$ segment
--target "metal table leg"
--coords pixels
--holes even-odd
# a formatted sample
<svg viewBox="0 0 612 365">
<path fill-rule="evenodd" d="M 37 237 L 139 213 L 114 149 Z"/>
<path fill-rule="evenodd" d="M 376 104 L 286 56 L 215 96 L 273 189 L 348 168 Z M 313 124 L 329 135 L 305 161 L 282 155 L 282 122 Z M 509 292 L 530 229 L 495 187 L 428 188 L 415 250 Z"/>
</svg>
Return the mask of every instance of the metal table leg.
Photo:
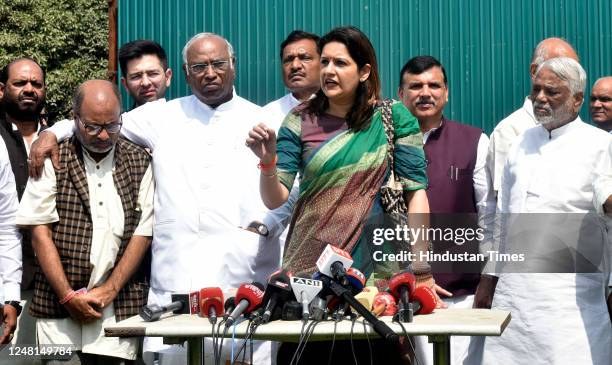
<svg viewBox="0 0 612 365">
<path fill-rule="evenodd" d="M 432 336 L 428 336 L 429 342 L 433 344 L 433 357 L 434 365 L 450 365 L 451 360 L 450 337 L 445 335 L 436 335 Z"/>
<path fill-rule="evenodd" d="M 204 365 L 204 338 L 200 337 L 187 337 L 187 364 L 192 365 Z"/>
</svg>

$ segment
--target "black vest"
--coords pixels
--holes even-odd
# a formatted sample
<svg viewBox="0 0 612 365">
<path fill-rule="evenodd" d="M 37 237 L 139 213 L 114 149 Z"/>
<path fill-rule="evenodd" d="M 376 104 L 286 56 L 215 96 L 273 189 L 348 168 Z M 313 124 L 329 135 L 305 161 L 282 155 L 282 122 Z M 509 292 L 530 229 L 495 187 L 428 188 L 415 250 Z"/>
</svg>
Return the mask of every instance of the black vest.
<svg viewBox="0 0 612 365">
<path fill-rule="evenodd" d="M 28 156 L 21 132 L 12 130 L 12 124 L 5 119 L 4 114 L 0 118 L 0 135 L 3 139 L 6 145 L 8 152 L 13 173 L 15 178 L 18 196 L 20 201 L 25 189 L 28 178 Z"/>
</svg>

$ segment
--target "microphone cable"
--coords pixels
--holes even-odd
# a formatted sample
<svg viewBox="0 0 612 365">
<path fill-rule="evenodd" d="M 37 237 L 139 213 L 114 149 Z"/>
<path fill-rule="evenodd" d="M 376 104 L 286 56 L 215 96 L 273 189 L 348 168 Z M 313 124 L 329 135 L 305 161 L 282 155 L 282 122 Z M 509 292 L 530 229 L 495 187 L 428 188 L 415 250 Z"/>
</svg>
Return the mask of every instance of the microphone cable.
<svg viewBox="0 0 612 365">
<path fill-rule="evenodd" d="M 244 340 L 235 357 L 234 357 L 232 353 L 232 364 L 234 364 L 242 352 L 243 356 L 242 360 L 243 364 L 246 357 L 247 349 L 247 345 L 249 340 L 252 340 L 252 336 L 255 332 L 259 324 L 254 322 L 253 320 L 249 319 L 249 323 L 246 331 Z"/>
<path fill-rule="evenodd" d="M 335 344 L 337 328 L 337 323 L 340 321 L 336 319 L 335 321 L 334 319 L 334 330 L 333 334 L 331 347 L 327 365 L 331 365 L 331 361 L 333 356 L 333 352 Z"/>
<path fill-rule="evenodd" d="M 221 365 L 222 352 L 223 346 L 224 341 L 227 335 L 228 327 L 224 326 L 226 319 L 222 319 L 217 327 L 216 335 L 216 339 L 217 343 L 212 345 L 217 349 L 217 352 L 218 356 L 215 363 L 217 365 Z M 222 326 L 224 328 L 223 332 L 223 336 L 221 336 L 221 330 Z"/>
<path fill-rule="evenodd" d="M 365 320 L 362 322 L 364 329 L 364 331 L 368 345 L 370 364 L 371 365 L 373 365 L 373 354 L 372 347 L 367 329 L 370 324 L 366 321 Z"/>
<path fill-rule="evenodd" d="M 296 352 L 297 356 L 296 360 L 295 365 L 299 364 L 299 361 L 306 347 L 310 337 L 314 331 L 316 326 L 321 322 L 323 321 L 321 320 L 313 320 L 309 325 L 306 330 L 306 336 L 303 341 L 301 349 L 299 347 Z"/>
<path fill-rule="evenodd" d="M 217 339 L 215 335 L 215 323 L 212 323 L 211 331 L 212 336 L 211 337 L 212 341 L 213 353 L 213 361 L 215 365 L 217 364 L 218 360 L 218 356 Z M 204 350 L 204 338 L 202 338 L 202 347 Z"/>
<path fill-rule="evenodd" d="M 352 354 L 355 364 L 355 365 L 359 365 L 356 355 L 353 340 L 354 326 L 357 319 L 357 317 L 353 317 L 351 321 L 350 340 L 350 345 Z"/>
<path fill-rule="evenodd" d="M 307 323 L 308 325 L 308 320 L 304 320 L 306 321 L 302 321 L 302 325 L 300 333 L 300 337 L 297 344 L 296 350 L 293 355 L 290 361 L 289 365 L 293 365 L 294 361 L 295 360 L 303 341 L 305 337 L 305 330 Z"/>
<path fill-rule="evenodd" d="M 399 317 L 397 314 L 393 316 L 392 322 L 397 323 L 399 324 L 402 329 L 403 333 L 405 337 L 406 341 L 408 341 L 410 348 L 414 356 L 417 365 L 421 365 L 413 345 L 402 322 L 400 320 L 399 322 Z"/>
</svg>

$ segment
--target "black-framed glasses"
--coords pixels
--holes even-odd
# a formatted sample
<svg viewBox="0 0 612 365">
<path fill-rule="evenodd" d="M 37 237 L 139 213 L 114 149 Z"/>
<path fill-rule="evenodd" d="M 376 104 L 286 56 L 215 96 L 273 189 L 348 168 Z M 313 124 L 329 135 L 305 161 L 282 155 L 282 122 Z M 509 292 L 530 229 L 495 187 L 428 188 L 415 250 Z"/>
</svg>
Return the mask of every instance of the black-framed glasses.
<svg viewBox="0 0 612 365">
<path fill-rule="evenodd" d="M 84 122 L 81 118 L 77 116 L 77 118 L 85 130 L 87 134 L 91 136 L 95 136 L 101 133 L 102 129 L 106 130 L 107 134 L 116 134 L 120 132 L 122 125 L 122 119 L 120 115 L 119 122 L 110 123 L 103 125 L 88 123 Z"/>
<path fill-rule="evenodd" d="M 209 66 L 216 72 L 226 71 L 228 67 L 230 60 L 217 60 L 209 63 L 200 63 L 188 65 L 188 69 L 194 74 L 200 74 L 206 72 Z"/>
</svg>

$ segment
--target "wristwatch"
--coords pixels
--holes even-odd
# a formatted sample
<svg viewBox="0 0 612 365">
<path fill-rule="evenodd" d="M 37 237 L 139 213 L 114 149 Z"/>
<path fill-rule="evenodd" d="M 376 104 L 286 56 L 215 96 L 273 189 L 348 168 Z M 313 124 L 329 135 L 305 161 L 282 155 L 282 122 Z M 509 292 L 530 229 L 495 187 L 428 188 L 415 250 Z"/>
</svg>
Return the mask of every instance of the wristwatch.
<svg viewBox="0 0 612 365">
<path fill-rule="evenodd" d="M 266 225 L 260 222 L 253 221 L 247 226 L 247 230 L 249 228 L 255 229 L 259 235 L 260 234 L 262 236 L 267 237 L 269 233 L 269 231 Z"/>
<path fill-rule="evenodd" d="M 14 307 L 17 311 L 17 316 L 19 316 L 20 315 L 22 311 L 22 307 L 19 301 L 7 301 L 3 304 L 8 305 L 10 305 Z"/>
</svg>

